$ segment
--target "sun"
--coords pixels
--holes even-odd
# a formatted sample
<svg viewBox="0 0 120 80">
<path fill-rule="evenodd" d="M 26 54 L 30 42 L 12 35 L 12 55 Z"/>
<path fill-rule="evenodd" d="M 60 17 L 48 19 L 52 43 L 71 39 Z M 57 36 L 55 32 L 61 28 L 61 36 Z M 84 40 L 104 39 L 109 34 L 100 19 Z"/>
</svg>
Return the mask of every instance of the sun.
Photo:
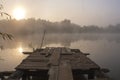
<svg viewBox="0 0 120 80">
<path fill-rule="evenodd" d="M 13 11 L 13 17 L 18 20 L 24 19 L 26 14 L 26 12 L 25 8 L 21 7 L 16 7 Z"/>
<path fill-rule="evenodd" d="M 18 50 L 21 54 L 23 52 L 23 48 L 21 47 L 19 47 Z"/>
</svg>

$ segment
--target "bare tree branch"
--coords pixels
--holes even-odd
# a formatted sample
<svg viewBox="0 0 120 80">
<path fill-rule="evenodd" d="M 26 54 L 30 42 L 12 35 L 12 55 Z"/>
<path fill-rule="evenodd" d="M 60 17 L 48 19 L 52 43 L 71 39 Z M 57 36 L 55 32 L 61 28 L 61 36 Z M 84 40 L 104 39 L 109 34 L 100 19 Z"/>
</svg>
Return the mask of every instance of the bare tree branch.
<svg viewBox="0 0 120 80">
<path fill-rule="evenodd" d="M 11 34 L 0 32 L 1 37 L 5 40 L 8 39 L 12 40 L 14 38 Z"/>
</svg>

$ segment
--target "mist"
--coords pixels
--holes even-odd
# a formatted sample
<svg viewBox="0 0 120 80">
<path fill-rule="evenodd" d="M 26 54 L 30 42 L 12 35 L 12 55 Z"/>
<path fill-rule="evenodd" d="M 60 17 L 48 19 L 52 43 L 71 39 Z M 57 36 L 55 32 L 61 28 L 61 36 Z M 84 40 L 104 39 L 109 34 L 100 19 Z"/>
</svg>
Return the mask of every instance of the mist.
<svg viewBox="0 0 120 80">
<path fill-rule="evenodd" d="M 46 33 L 44 42 L 44 46 L 48 45 L 49 44 L 55 43 L 59 43 L 63 46 L 69 47 L 73 41 L 74 42 L 81 40 L 93 40 L 105 39 L 109 41 L 113 41 L 120 42 L 120 37 L 119 33 L 120 29 L 120 24 L 106 26 L 104 27 L 95 26 L 95 25 L 82 26 L 72 23 L 70 20 L 66 19 L 62 21 L 58 22 L 52 22 L 40 19 L 29 18 L 31 19 L 18 20 L 12 19 L 14 20 L 0 20 L 0 32 L 4 32 L 12 34 L 14 36 L 13 40 L 8 40 L 6 41 L 1 38 L 0 43 L 0 45 L 5 47 L 6 48 L 13 48 L 18 47 L 19 44 L 22 44 L 22 46 L 26 47 L 30 44 L 34 45 L 34 47 L 39 47 L 40 43 L 41 45 L 41 40 L 44 30 L 46 30 Z M 9 43 L 9 47 L 8 45 Z"/>
<path fill-rule="evenodd" d="M 107 26 L 99 26 L 92 24 L 94 25 L 86 25 L 82 26 L 77 24 L 72 23 L 71 20 L 65 19 L 63 21 L 57 22 L 52 22 L 40 19 L 29 18 L 29 19 L 18 20 L 12 19 L 14 20 L 0 20 L 0 26 L 1 30 L 0 30 L 1 32 L 5 32 L 17 35 L 25 35 L 36 34 L 43 33 L 44 29 L 45 31 L 46 29 L 47 33 L 56 33 L 54 34 L 61 33 L 119 33 L 120 29 L 120 25 L 119 23 L 115 25 L 111 25 L 111 24 Z"/>
</svg>

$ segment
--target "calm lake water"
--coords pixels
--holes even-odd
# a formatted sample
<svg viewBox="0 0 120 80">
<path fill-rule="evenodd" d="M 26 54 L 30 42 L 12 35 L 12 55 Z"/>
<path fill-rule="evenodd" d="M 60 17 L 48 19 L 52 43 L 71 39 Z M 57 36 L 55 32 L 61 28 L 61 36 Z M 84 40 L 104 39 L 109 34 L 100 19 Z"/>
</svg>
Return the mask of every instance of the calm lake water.
<svg viewBox="0 0 120 80">
<path fill-rule="evenodd" d="M 48 36 L 47 34 L 44 43 L 44 47 L 49 46 L 63 46 L 67 47 L 80 49 L 83 52 L 90 53 L 89 57 L 95 62 L 103 68 L 107 68 L 111 70 L 110 71 L 109 76 L 113 78 L 115 80 L 119 80 L 120 70 L 120 38 L 120 34 L 49 34 Z M 6 48 L 5 49 L 0 51 L 0 59 L 4 59 L 2 60 L 0 60 L 0 71 L 5 71 L 14 70 L 14 69 L 26 56 L 21 53 L 22 49 L 24 50 L 22 51 L 31 51 L 32 49 L 27 46 L 31 43 L 33 47 L 39 47 L 40 41 L 41 43 L 41 38 L 39 37 L 38 39 L 38 35 L 33 35 L 31 36 L 24 37 L 17 39 L 16 38 L 16 42 L 12 41 L 13 42 L 8 41 L 7 43 L 7 40 L 4 44 Z"/>
</svg>

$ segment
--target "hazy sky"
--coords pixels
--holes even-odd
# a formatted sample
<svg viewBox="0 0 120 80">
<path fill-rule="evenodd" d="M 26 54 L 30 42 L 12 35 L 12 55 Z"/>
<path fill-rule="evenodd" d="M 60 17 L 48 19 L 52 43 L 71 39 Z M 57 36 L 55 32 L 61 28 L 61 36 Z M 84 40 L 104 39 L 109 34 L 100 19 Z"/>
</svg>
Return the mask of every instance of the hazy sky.
<svg viewBox="0 0 120 80">
<path fill-rule="evenodd" d="M 73 22 L 82 25 L 90 25 L 94 24 L 96 25 L 105 26 L 109 24 L 115 24 L 120 23 L 120 0 L 5 0 L 4 4 L 5 10 L 6 11 L 11 14 L 12 14 L 13 9 L 18 6 L 20 6 L 24 7 L 27 13 L 26 14 L 26 18 L 30 18 L 31 17 L 36 18 L 40 18 L 52 21 L 60 21 L 66 18 L 66 19 L 70 19 Z"/>
</svg>

